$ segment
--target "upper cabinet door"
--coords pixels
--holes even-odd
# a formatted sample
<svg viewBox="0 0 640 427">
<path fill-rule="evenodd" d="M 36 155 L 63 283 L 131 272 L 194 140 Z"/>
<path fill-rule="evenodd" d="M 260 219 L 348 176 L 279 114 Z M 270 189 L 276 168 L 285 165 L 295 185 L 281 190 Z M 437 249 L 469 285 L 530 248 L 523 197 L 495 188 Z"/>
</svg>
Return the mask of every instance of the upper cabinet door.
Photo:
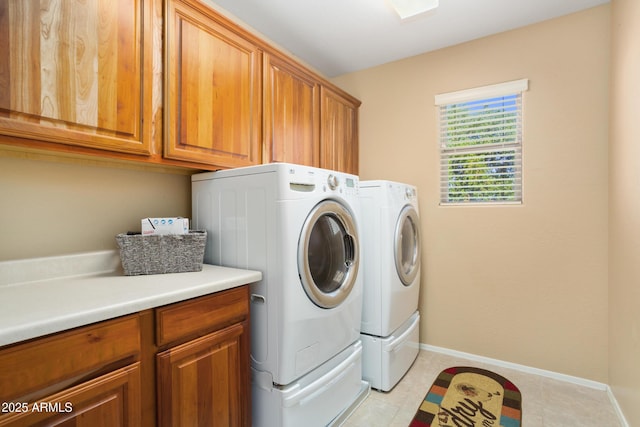
<svg viewBox="0 0 640 427">
<path fill-rule="evenodd" d="M 276 162 L 287 162 L 304 165 L 319 167 L 320 163 L 319 132 L 319 102 L 320 86 L 318 80 L 292 62 L 273 55 L 265 54 L 264 103 L 264 133 L 265 149 L 263 163 Z"/>
<path fill-rule="evenodd" d="M 165 124 L 166 134 L 164 155 L 169 158 L 226 167 L 246 166 L 260 163 L 262 102 L 261 75 L 261 52 L 255 44 L 243 37 L 240 30 L 216 20 L 217 15 L 196 0 L 169 0 L 167 15 L 167 50 L 165 105 L 166 109 Z"/>
<path fill-rule="evenodd" d="M 328 169 L 351 173 L 357 175 L 359 167 L 358 156 L 358 109 L 361 103 L 357 99 L 349 97 L 327 87 L 323 86 L 321 92 L 321 167 Z"/>
<path fill-rule="evenodd" d="M 0 5 L 0 134 L 24 138 L 138 154 L 149 154 L 151 145 L 152 47 L 150 6 L 152 0 L 1 0 Z"/>
</svg>

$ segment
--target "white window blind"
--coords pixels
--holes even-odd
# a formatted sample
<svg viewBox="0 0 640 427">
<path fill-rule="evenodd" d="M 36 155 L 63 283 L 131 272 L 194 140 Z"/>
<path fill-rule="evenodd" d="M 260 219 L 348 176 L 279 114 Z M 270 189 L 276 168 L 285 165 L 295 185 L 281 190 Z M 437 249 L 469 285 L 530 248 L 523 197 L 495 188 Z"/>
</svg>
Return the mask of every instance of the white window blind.
<svg viewBox="0 0 640 427">
<path fill-rule="evenodd" d="M 522 199 L 522 94 L 528 87 L 528 79 L 435 96 L 439 110 L 440 178 L 440 204 L 499 203 L 520 203 Z"/>
</svg>

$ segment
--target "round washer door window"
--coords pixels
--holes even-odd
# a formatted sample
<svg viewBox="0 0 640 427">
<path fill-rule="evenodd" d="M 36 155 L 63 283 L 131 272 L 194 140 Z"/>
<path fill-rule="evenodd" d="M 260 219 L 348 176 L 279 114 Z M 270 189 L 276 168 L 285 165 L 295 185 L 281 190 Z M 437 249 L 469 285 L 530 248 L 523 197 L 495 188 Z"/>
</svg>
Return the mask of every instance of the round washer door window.
<svg viewBox="0 0 640 427">
<path fill-rule="evenodd" d="M 402 282 L 406 286 L 411 285 L 418 273 L 420 262 L 420 239 L 419 218 L 416 210 L 412 206 L 408 205 L 403 208 L 400 214 L 396 227 L 395 234 L 395 260 L 397 272 Z"/>
<path fill-rule="evenodd" d="M 350 211 L 341 204 L 332 200 L 325 200 L 314 207 L 304 223 L 298 246 L 298 265 L 301 282 L 304 289 L 309 298 L 318 306 L 324 308 L 332 308 L 337 306 L 347 298 L 353 287 L 357 276 L 359 261 L 359 245 L 356 224 Z"/>
</svg>

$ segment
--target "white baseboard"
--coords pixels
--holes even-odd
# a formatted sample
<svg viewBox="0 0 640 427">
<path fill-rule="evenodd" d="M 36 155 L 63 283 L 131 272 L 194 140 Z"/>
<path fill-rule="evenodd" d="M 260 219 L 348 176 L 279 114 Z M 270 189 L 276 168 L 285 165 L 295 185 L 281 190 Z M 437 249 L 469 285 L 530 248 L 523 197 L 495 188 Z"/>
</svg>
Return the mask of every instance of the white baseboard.
<svg viewBox="0 0 640 427">
<path fill-rule="evenodd" d="M 454 357 L 462 358 L 481 363 L 485 363 L 515 370 L 526 373 L 562 381 L 577 385 L 599 390 L 606 391 L 613 406 L 623 427 L 630 427 L 609 385 L 595 381 L 555 372 L 491 358 L 431 345 L 425 344 L 420 344 L 421 349 Z"/>
<path fill-rule="evenodd" d="M 607 386 L 607 392 L 610 400 L 614 408 L 623 427 L 630 427 L 630 425 L 627 421 L 621 408 L 618 403 L 618 402 L 613 393 L 613 392 L 609 386 Z"/>
<path fill-rule="evenodd" d="M 599 390 L 605 391 L 609 388 L 606 384 L 582 378 L 559 373 L 500 360 L 440 347 L 424 344 L 420 344 L 421 349 L 467 359 L 478 362 L 492 364 L 498 366 L 536 375 L 566 382 Z"/>
</svg>

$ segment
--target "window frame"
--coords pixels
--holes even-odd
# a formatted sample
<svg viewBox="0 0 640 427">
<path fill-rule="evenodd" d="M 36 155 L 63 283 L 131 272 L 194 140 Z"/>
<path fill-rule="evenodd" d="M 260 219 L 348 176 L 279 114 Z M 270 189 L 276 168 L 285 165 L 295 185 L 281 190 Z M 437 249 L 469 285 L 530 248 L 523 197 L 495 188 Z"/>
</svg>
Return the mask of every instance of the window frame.
<svg viewBox="0 0 640 427">
<path fill-rule="evenodd" d="M 437 108 L 439 159 L 439 206 L 518 205 L 523 204 L 523 161 L 522 157 L 524 134 L 523 118 L 524 108 L 524 92 L 528 90 L 528 79 L 521 79 L 512 81 L 436 95 L 435 104 Z M 442 181 L 449 178 L 450 172 L 447 159 L 456 155 L 473 154 L 488 154 L 501 148 L 514 151 L 516 166 L 518 170 L 515 174 L 516 179 L 519 179 L 519 190 L 515 193 L 520 195 L 518 200 L 494 200 L 487 198 L 480 200 L 450 200 L 449 185 Z M 477 144 L 456 146 L 447 144 L 449 135 L 443 131 L 443 107 L 458 105 L 473 102 L 480 102 L 508 96 L 520 97 L 518 107 L 516 136 L 513 141 L 503 142 L 496 144 Z"/>
</svg>

